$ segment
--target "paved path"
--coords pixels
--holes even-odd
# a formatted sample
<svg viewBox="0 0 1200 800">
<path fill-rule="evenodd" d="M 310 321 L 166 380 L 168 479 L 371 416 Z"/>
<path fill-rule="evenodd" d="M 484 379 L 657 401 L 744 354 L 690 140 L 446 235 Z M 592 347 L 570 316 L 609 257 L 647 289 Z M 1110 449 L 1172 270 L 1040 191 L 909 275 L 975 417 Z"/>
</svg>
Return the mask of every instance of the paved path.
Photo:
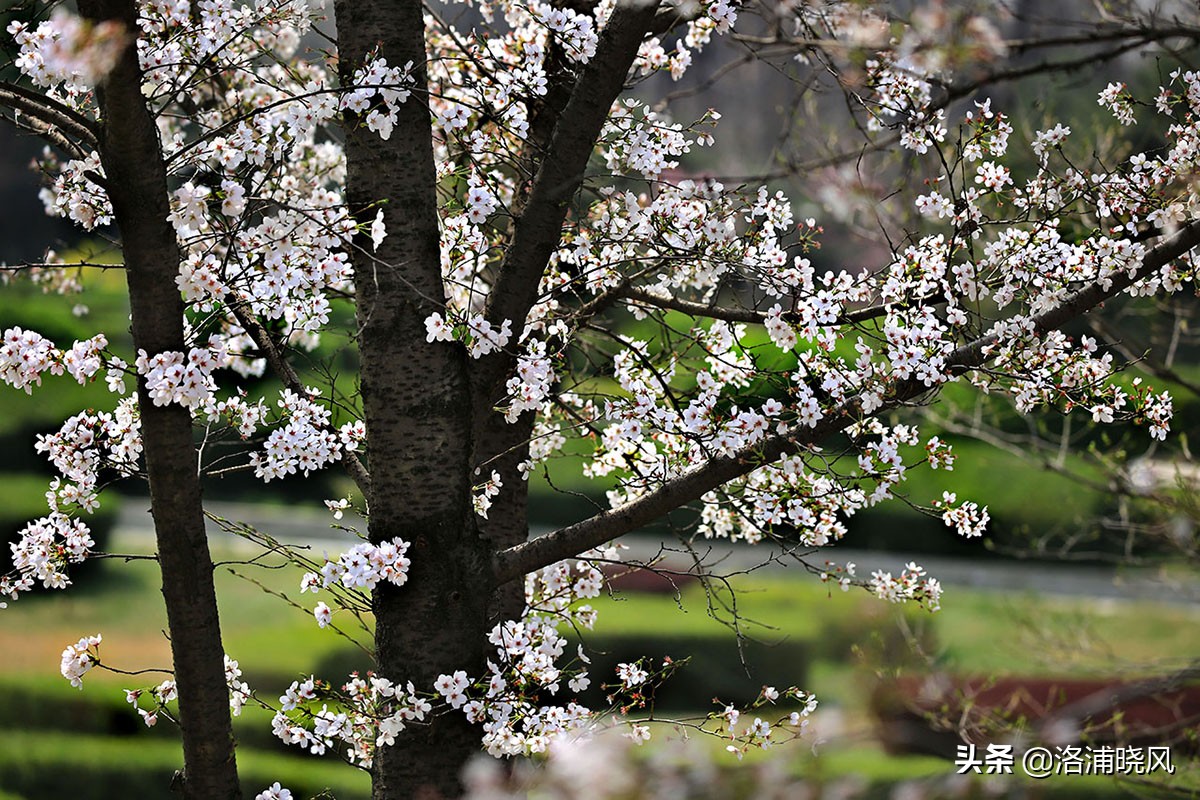
<svg viewBox="0 0 1200 800">
<path fill-rule="evenodd" d="M 975 588 L 1121 600 L 1152 600 L 1200 607 L 1200 573 L 1169 579 L 1151 570 L 1042 562 L 982 561 L 925 555 L 854 550 L 843 548 L 822 548 L 805 557 L 810 564 L 821 565 L 828 559 L 840 563 L 855 562 L 859 577 L 868 577 L 876 568 L 898 574 L 907 561 L 915 561 L 946 586 L 967 586 Z M 319 552 L 337 553 L 356 541 L 350 533 L 332 528 L 332 515 L 313 508 L 294 509 L 252 504 L 209 503 L 210 511 L 231 521 L 248 523 L 287 543 L 309 545 Z M 762 547 L 703 541 L 697 545 L 708 564 L 716 564 L 717 571 L 725 574 L 753 569 L 773 576 L 804 573 L 798 565 L 767 561 L 771 553 Z M 116 537 L 131 537 L 143 543 L 153 535 L 147 499 L 131 498 L 124 503 L 117 523 Z M 649 536 L 631 535 L 621 541 L 630 547 L 626 559 L 650 559 L 661 550 L 658 541 Z M 687 569 L 690 561 L 676 543 L 664 562 L 670 568 Z M 210 521 L 210 534 L 218 540 L 236 541 Z M 366 529 L 359 518 L 348 518 L 342 522 Z M 533 531 L 535 536 L 545 534 L 545 529 Z"/>
</svg>

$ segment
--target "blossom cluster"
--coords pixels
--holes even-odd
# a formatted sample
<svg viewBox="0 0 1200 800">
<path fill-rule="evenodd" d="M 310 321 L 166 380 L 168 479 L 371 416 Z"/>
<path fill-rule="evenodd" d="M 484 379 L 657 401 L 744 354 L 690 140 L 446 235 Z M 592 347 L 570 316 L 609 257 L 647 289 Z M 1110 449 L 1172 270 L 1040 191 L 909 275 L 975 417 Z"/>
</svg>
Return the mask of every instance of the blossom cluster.
<svg viewBox="0 0 1200 800">
<path fill-rule="evenodd" d="M 71 482 L 75 488 L 70 490 L 66 484 L 56 483 L 54 497 L 48 497 L 51 508 L 55 510 L 73 503 L 91 512 L 95 507 L 95 493 L 101 467 L 113 468 L 125 475 L 134 474 L 142 448 L 139 419 L 136 404 L 129 398 L 119 403 L 115 412 L 82 412 L 67 419 L 57 432 L 38 436 L 36 450 L 46 455 L 62 477 Z"/>
<path fill-rule="evenodd" d="M 569 58 L 580 63 L 586 63 L 595 55 L 598 38 L 594 18 L 576 11 L 570 8 L 554 7 L 549 4 L 535 1 L 529 4 L 529 10 L 537 20 L 548 28 L 562 43 Z"/>
<path fill-rule="evenodd" d="M 679 166 L 678 158 L 689 152 L 694 141 L 684 133 L 682 125 L 665 120 L 661 115 L 646 108 L 637 100 L 627 99 L 614 108 L 601 135 L 607 147 L 604 153 L 608 168 L 614 172 L 636 174 L 649 178 L 656 178 L 665 170 Z"/>
<path fill-rule="evenodd" d="M 13 327 L 4 331 L 0 353 L 0 381 L 31 394 L 34 386 L 40 386 L 43 374 L 60 375 L 66 372 L 83 385 L 99 372 L 104 365 L 103 352 L 109 343 L 103 334 L 98 334 L 90 339 L 75 342 L 69 350 L 59 350 L 50 340 L 34 331 Z"/>
<path fill-rule="evenodd" d="M 306 572 L 300 582 L 300 592 L 316 591 L 338 585 L 350 590 L 373 590 L 380 581 L 386 581 L 396 586 L 404 585 L 411 562 L 406 555 L 410 544 L 399 537 L 377 545 L 367 542 L 363 542 L 340 554 L 336 560 L 327 559 L 319 572 Z"/>
<path fill-rule="evenodd" d="M 710 714 L 710 719 L 718 721 L 720 725 L 718 731 L 731 741 L 725 749 L 741 759 L 750 748 L 767 749 L 784 738 L 778 734 L 781 728 L 788 732 L 788 738 L 796 738 L 803 734 L 809 723 L 809 718 L 818 706 L 817 697 L 791 686 L 782 691 L 772 686 L 763 686 L 759 696 L 748 710 L 744 711 L 728 704 L 721 712 Z M 796 709 L 788 713 L 774 725 L 757 715 L 739 732 L 739 721 L 750 713 L 776 703 L 782 698 L 796 705 Z"/>
<path fill-rule="evenodd" d="M 428 342 L 457 340 L 466 344 L 470 356 L 477 359 L 506 347 L 512 336 L 511 321 L 505 319 L 499 327 L 495 326 L 481 314 L 475 314 L 465 318 L 452 320 L 436 312 L 425 319 Z"/>
<path fill-rule="evenodd" d="M 586 630 L 594 623 L 595 611 L 579 601 L 599 595 L 604 577 L 591 562 L 558 563 L 526 578 L 526 608 L 522 618 L 499 623 L 488 636 L 495 649 L 484 676 L 474 677 L 461 670 L 439 676 L 430 687 L 405 686 L 374 674 L 354 675 L 338 689 L 314 677 L 293 683 L 281 698 L 273 729 L 282 740 L 320 754 L 340 742 L 348 746 L 351 760 L 369 766 L 377 747 L 390 745 L 405 727 L 434 713 L 461 713 L 482 728 L 484 748 L 495 756 L 543 752 L 557 735 L 584 733 L 593 723 L 593 713 L 574 701 L 545 705 L 537 698 L 560 693 L 564 682 L 572 692 L 583 692 L 590 685 L 587 656 L 579 646 L 573 665 L 560 664 L 567 644 L 558 627 L 566 622 Z M 355 551 L 327 564 L 328 585 L 345 578 L 342 565 Z M 302 589 L 315 588 L 323 579 L 313 572 L 302 580 Z"/>
<path fill-rule="evenodd" d="M 943 508 L 942 518 L 946 525 L 956 529 L 958 534 L 966 538 L 972 538 L 982 536 L 990 519 L 986 505 L 981 510 L 978 504 L 972 501 L 964 502 L 956 507 L 957 497 L 955 493 L 946 491 L 940 501 L 934 501 L 934 507 Z"/>
<path fill-rule="evenodd" d="M 919 154 L 925 154 L 932 147 L 944 141 L 947 131 L 945 110 L 932 107 L 931 85 L 923 70 L 913 69 L 901 59 L 895 62 L 874 60 L 867 61 L 870 84 L 877 102 L 877 111 L 868 119 L 868 125 L 878 131 L 894 121 L 899 124 L 901 131 L 901 145 Z"/>
<path fill-rule="evenodd" d="M 71 584 L 66 569 L 67 565 L 84 561 L 95 545 L 89 528 L 82 522 L 61 513 L 55 512 L 31 522 L 20 531 L 20 540 L 11 545 L 13 566 L 17 576 L 0 576 L 0 595 L 16 600 L 21 592 L 29 591 L 39 583 L 45 588 L 61 589 Z"/>
<path fill-rule="evenodd" d="M 255 796 L 255 800 L 293 800 L 293 796 L 290 790 L 284 787 L 277 781 Z"/>
<path fill-rule="evenodd" d="M 365 126 L 385 140 L 389 139 L 397 119 L 398 107 L 409 99 L 413 83 L 411 76 L 413 65 L 410 61 L 402 68 L 389 66 L 385 58 L 374 56 L 354 73 L 350 90 L 342 95 L 339 104 L 342 109 L 360 115 L 365 114 Z"/>
<path fill-rule="evenodd" d="M 509 398 L 504 417 L 510 422 L 515 422 L 523 413 L 540 409 L 551 395 L 552 385 L 556 377 L 551 359 L 548 355 L 546 342 L 538 339 L 530 339 L 518 358 L 514 375 L 507 380 L 506 389 Z"/>
<path fill-rule="evenodd" d="M 212 375 L 213 370 L 219 365 L 220 356 L 210 348 L 193 348 L 187 353 L 168 351 L 149 356 L 145 351 L 139 351 L 136 366 L 138 373 L 144 377 L 146 388 L 154 405 L 161 406 L 176 403 L 192 410 L 202 407 L 211 400 L 217 387 Z"/>
<path fill-rule="evenodd" d="M 61 655 L 60 672 L 73 686 L 82 689 L 82 677 L 99 663 L 99 646 L 102 641 L 102 637 L 99 633 L 95 635 L 81 638 L 77 643 L 66 648 Z"/>
<path fill-rule="evenodd" d="M 489 479 L 482 484 L 473 487 L 472 501 L 475 514 L 487 520 L 489 510 L 495 497 L 499 495 L 503 486 L 500 474 L 496 471 L 492 471 Z"/>
<path fill-rule="evenodd" d="M 83 562 L 91 553 L 94 544 L 89 527 L 73 515 L 80 512 L 91 513 L 97 510 L 100 472 L 104 468 L 115 469 L 119 474 L 128 475 L 135 473 L 142 447 L 139 421 L 135 403 L 128 399 L 121 402 L 113 413 L 82 412 L 66 420 L 57 432 L 38 436 L 36 448 L 50 459 L 60 477 L 52 480 L 45 496 L 50 514 L 30 522 L 20 532 L 18 541 L 11 544 L 14 574 L 0 576 L 0 595 L 13 599 L 39 584 L 46 588 L 64 588 L 70 584 L 67 565 Z"/>
<path fill-rule="evenodd" d="M 111 71 L 128 40 L 129 32 L 116 20 L 92 24 L 58 7 L 49 19 L 38 23 L 36 27 L 18 20 L 11 21 L 6 30 L 20 49 L 13 66 L 39 86 L 48 88 L 60 86 L 71 94 L 85 92 Z"/>
<path fill-rule="evenodd" d="M 410 681 L 405 687 L 369 673 L 365 680 L 356 673 L 338 689 L 313 677 L 292 683 L 279 700 L 280 708 L 273 718 L 272 727 L 276 736 L 284 742 L 319 756 L 339 744 L 347 745 L 346 756 L 365 768 L 371 765 L 377 747 L 393 743 L 396 735 L 409 724 L 423 722 L 433 707 L 416 689 Z"/>
<path fill-rule="evenodd" d="M 250 458 L 257 477 L 267 481 L 297 472 L 307 475 L 341 458 L 344 453 L 356 450 L 364 432 L 360 421 L 345 422 L 339 429 L 331 426 L 332 411 L 314 399 L 320 395 L 320 390 L 310 386 L 304 395 L 286 388 L 281 394 L 278 404 L 282 412 L 283 424 L 270 433 L 261 452 L 252 453 Z"/>
<path fill-rule="evenodd" d="M 1098 94 L 1098 103 L 1109 110 L 1120 124 L 1124 126 L 1135 124 L 1136 120 L 1134 116 L 1132 98 L 1126 91 L 1125 83 L 1111 82 Z"/>
<path fill-rule="evenodd" d="M 144 689 L 125 690 L 126 702 L 132 705 L 147 727 L 154 727 L 157 723 L 159 715 L 165 711 L 167 705 L 177 699 L 178 693 L 176 681 L 168 679 L 155 686 Z M 142 701 L 145 696 L 150 699 L 151 708 L 142 707 Z"/>
<path fill-rule="evenodd" d="M 178 698 L 178 688 L 175 679 L 167 679 L 154 686 L 125 690 L 125 699 L 137 712 L 147 727 L 156 726 L 160 715 L 175 721 L 175 712 L 168 706 Z M 249 686 L 241 679 L 242 673 L 239 662 L 224 654 L 224 668 L 226 681 L 229 691 L 229 700 L 230 710 L 233 716 L 239 716 L 252 695 Z M 145 703 L 148 699 L 148 708 Z"/>
<path fill-rule="evenodd" d="M 927 576 L 924 568 L 910 561 L 897 577 L 893 577 L 891 572 L 880 570 L 872 572 L 869 589 L 879 598 L 894 603 L 900 603 L 912 600 L 917 601 L 931 611 L 939 610 L 942 591 L 941 583 L 935 578 Z"/>
<path fill-rule="evenodd" d="M 674 51 L 668 51 L 660 37 L 651 37 L 642 43 L 635 64 L 642 74 L 650 74 L 657 71 L 668 71 L 673 81 L 679 81 L 693 63 L 693 54 L 701 51 L 711 40 L 713 33 L 722 34 L 729 32 L 738 18 L 737 4 L 721 0 L 715 0 L 701 5 L 702 14 L 689 22 L 686 35 L 674 42 Z"/>
<path fill-rule="evenodd" d="M 40 166 L 44 173 L 52 177 L 38 194 L 48 215 L 67 219 L 89 231 L 112 224 L 113 211 L 106 193 L 92 177 L 105 175 L 98 154 L 94 152 L 81 159 L 71 159 L 61 163 L 47 147 L 43 152 Z"/>
<path fill-rule="evenodd" d="M 230 693 L 230 709 L 233 716 L 239 716 L 243 708 L 251 696 L 251 690 L 247 683 L 241 679 L 242 673 L 239 662 L 224 654 L 224 667 L 226 683 Z"/>
</svg>

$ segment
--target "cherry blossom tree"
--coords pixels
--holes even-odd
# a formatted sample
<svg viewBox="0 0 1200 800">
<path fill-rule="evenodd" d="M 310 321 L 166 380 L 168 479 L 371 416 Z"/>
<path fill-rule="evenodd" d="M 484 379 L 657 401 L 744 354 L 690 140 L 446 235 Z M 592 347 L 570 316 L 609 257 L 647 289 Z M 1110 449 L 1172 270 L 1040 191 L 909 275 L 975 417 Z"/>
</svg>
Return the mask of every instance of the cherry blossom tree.
<svg viewBox="0 0 1200 800">
<path fill-rule="evenodd" d="M 1124 53 L 1195 44 L 1194 20 L 1135 10 L 1035 39 L 1005 39 L 1001 16 L 920 6 L 906 17 L 858 3 L 739 4 L 648 0 L 549 3 L 476 0 L 463 7 L 376 0 L 335 0 L 331 12 L 305 0 L 78 0 L 79 16 L 59 7 L 9 25 L 21 80 L 0 86 L 15 123 L 47 139 L 45 208 L 87 229 L 118 228 L 136 352 L 123 361 L 103 335 L 70 344 L 15 327 L 3 331 L 0 378 L 33 392 L 46 372 L 108 382 L 113 408 L 80 412 L 36 443 L 61 473 L 47 492 L 48 514 L 28 525 L 0 590 L 13 601 L 36 586 L 66 587 L 71 566 L 95 554 L 87 523 L 107 470 L 148 479 L 174 659 L 172 680 L 129 695 L 147 721 L 175 702 L 184 744 L 184 796 L 239 797 L 230 714 L 253 702 L 272 707 L 281 740 L 317 754 L 335 750 L 372 773 L 376 798 L 458 793 L 460 768 L 480 746 L 498 758 L 543 752 L 556 737 L 584 735 L 608 718 L 572 699 L 594 681 L 612 686 L 632 740 L 653 735 L 638 713 L 639 690 L 662 673 L 650 662 L 622 664 L 616 676 L 589 676 L 586 651 L 566 647 L 566 627 L 589 627 L 615 540 L 691 503 L 700 511 L 692 536 L 760 543 L 789 553 L 838 541 L 855 512 L 903 495 L 906 470 L 952 468 L 953 448 L 918 428 L 909 412 L 955 382 L 1009 398 L 1023 414 L 1045 407 L 1103 424 L 1134 421 L 1158 441 L 1170 432 L 1170 394 L 1116 379 L 1123 360 L 1102 341 L 1062 330 L 1112 299 L 1192 292 L 1200 74 L 1172 66 L 1148 98 L 1115 80 L 1095 98 L 1117 129 L 1152 128 L 1151 147 L 1108 155 L 1069 146 L 1085 133 L 1060 120 L 1024 135 L 986 92 L 1031 75 L 1108 64 Z M 200 426 L 241 440 L 240 467 L 264 480 L 340 467 L 362 496 L 328 500 L 337 515 L 358 503 L 369 525 L 363 542 L 324 562 L 293 554 L 308 570 L 298 590 L 322 628 L 350 615 L 373 618 L 375 670 L 370 676 L 309 676 L 277 698 L 257 696 L 221 643 L 200 479 L 218 467 L 195 442 Z M 801 219 L 781 190 L 683 175 L 679 165 L 725 130 L 717 111 L 678 121 L 647 97 L 685 74 L 723 36 L 756 58 L 775 58 L 801 91 L 822 85 L 837 93 L 859 138 L 814 161 L 786 158 L 779 177 L 867 162 L 911 189 L 875 199 L 878 209 L 901 208 L 887 258 L 819 267 L 823 220 Z M 608 488 L 606 509 L 530 541 L 527 479 L 560 453 L 583 451 L 585 475 Z M 800 731 L 816 700 L 798 689 L 765 688 L 756 712 L 724 707 L 706 723 L 740 751 Z M 313 384 L 295 364 L 350 306 L 362 384 L 352 399 Z M 844 585 L 937 609 L 941 586 L 918 565 L 858 577 L 849 564 L 809 566 Z M 987 499 L 911 498 L 966 537 L 979 537 L 988 521 Z M 77 686 L 99 661 L 100 635 L 66 648 L 61 671 Z M 278 397 L 247 397 L 226 379 L 271 373 L 285 385 Z M 772 717 L 766 709 L 784 695 L 800 710 Z M 53 286 L 71 282 L 44 265 L 35 272 Z M 259 797 L 288 796 L 278 783 Z M 244 535 L 279 550 L 265 533 Z"/>
</svg>

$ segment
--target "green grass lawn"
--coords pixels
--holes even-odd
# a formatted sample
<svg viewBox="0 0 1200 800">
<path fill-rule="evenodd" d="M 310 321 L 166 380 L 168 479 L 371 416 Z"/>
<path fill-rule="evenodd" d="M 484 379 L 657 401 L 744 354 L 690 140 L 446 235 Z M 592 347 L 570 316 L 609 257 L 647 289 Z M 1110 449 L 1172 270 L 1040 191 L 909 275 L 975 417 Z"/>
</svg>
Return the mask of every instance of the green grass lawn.
<svg viewBox="0 0 1200 800">
<path fill-rule="evenodd" d="M 4 652 L 2 675 L 55 673 L 62 648 L 81 637 L 99 632 L 106 637 L 101 649 L 105 660 L 122 669 L 143 669 L 169 666 L 169 646 L 164 634 L 166 619 L 159 590 L 158 566 L 148 561 L 134 561 L 127 564 L 105 563 L 103 577 L 67 591 L 20 599 L 5 610 L 0 632 L 0 652 Z M 244 671 L 292 676 L 305 674 L 323 657 L 346 646 L 346 640 L 318 628 L 308 612 L 290 606 L 243 577 L 234 576 L 234 571 L 252 578 L 277 591 L 296 593 L 302 571 L 295 568 L 269 570 L 237 565 L 218 567 L 216 581 L 228 654 L 240 662 Z M 128 684 L 128 679 L 97 671 L 87 677 L 90 684 Z M 354 632 L 351 616 L 337 615 L 334 624 L 346 623 L 347 632 Z M 230 553 L 220 558 L 240 558 Z"/>
<path fill-rule="evenodd" d="M 1196 610 L 1163 604 L 1070 600 L 950 588 L 938 614 L 885 604 L 856 589 L 846 594 L 804 576 L 793 579 L 747 575 L 734 578 L 740 631 L 759 642 L 802 644 L 805 663 L 796 665 L 805 689 L 816 692 L 825 708 L 840 708 L 852 737 L 824 745 L 814 758 L 803 744 L 796 749 L 796 768 L 825 781 L 848 775 L 873 783 L 890 783 L 953 771 L 944 760 L 888 756 L 870 743 L 871 722 L 866 713 L 867 691 L 876 672 L 925 664 L 970 674 L 1131 674 L 1181 661 L 1200 654 L 1200 629 Z M 101 653 L 107 663 L 126 670 L 166 667 L 170 662 L 155 564 L 147 561 L 104 564 L 101 579 L 62 593 L 21 599 L 0 614 L 0 791 L 29 799 L 52 795 L 36 777 L 82 770 L 97 788 L 144 780 L 148 799 L 179 764 L 178 746 L 166 721 L 150 732 L 122 723 L 123 736 L 113 736 L 114 719 L 133 716 L 120 689 L 139 685 L 128 677 L 92 670 L 81 693 L 56 674 L 61 650 L 81 636 L 101 632 L 105 638 Z M 229 564 L 218 570 L 218 588 L 228 652 L 239 661 L 251 685 L 271 697 L 291 680 L 346 652 L 346 640 L 318 627 L 306 609 L 297 609 L 229 570 L 245 572 L 271 590 L 296 595 L 300 569 L 265 569 Z M 679 596 L 632 594 L 593 600 L 600 614 L 592 639 L 600 644 L 620 636 L 671 639 L 732 642 L 728 594 L 691 584 Z M 279 779 L 314 794 L 327 785 L 341 799 L 365 796 L 365 777 L 331 761 L 290 754 L 272 741 L 267 712 L 250 709 L 235 723 L 247 789 Z M 231 551 L 217 554 L 226 561 L 242 560 L 246 555 Z M 921 644 L 923 657 L 910 652 L 906 637 Z M 353 618 L 338 614 L 348 632 L 354 632 Z M 733 764 L 718 746 L 713 759 Z M 117 548 L 134 549 L 133 543 L 117 540 Z M 117 796 L 101 794 L 71 795 L 84 798 Z"/>
<path fill-rule="evenodd" d="M 934 663 L 963 672 L 1080 675 L 1170 664 L 1200 655 L 1200 610 L 1178 605 L 1055 597 L 949 587 L 943 597 L 942 610 L 935 613 L 883 603 L 858 590 L 843 593 L 810 577 L 735 579 L 742 633 L 769 642 L 795 638 L 813 641 L 819 660 L 844 661 L 852 649 L 869 650 L 871 636 L 928 632 Z M 603 597 L 592 603 L 600 611 L 596 633 L 663 632 L 719 637 L 733 636 L 725 596 L 711 602 L 703 587 L 692 585 L 677 598 L 668 595 Z"/>
</svg>

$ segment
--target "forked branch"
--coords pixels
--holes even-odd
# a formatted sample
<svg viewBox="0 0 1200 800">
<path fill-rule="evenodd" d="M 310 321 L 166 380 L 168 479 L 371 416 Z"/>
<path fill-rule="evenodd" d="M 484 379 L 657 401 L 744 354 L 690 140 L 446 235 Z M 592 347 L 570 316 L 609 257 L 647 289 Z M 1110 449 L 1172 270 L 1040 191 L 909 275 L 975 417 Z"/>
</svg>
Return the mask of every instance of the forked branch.
<svg viewBox="0 0 1200 800">
<path fill-rule="evenodd" d="M 612 509 L 499 553 L 494 563 L 494 579 L 499 585 L 558 561 L 572 557 L 613 540 L 644 525 L 726 483 L 841 432 L 864 417 L 861 395 L 851 398 L 826 414 L 814 427 L 798 425 L 730 455 L 715 458 L 663 484 L 659 488 L 620 508 Z M 1041 336 L 1076 319 L 1200 245 L 1200 220 L 1192 220 L 1175 232 L 1164 236 L 1157 245 L 1148 251 L 1137 270 L 1115 276 L 1106 288 L 1096 283 L 1075 293 L 1059 306 L 1032 318 L 1034 335 Z M 986 364 L 992 347 L 1001 340 L 995 332 L 958 347 L 946 360 L 946 371 L 954 377 Z M 910 379 L 896 385 L 875 414 L 882 413 L 935 391 L 917 379 Z"/>
</svg>

